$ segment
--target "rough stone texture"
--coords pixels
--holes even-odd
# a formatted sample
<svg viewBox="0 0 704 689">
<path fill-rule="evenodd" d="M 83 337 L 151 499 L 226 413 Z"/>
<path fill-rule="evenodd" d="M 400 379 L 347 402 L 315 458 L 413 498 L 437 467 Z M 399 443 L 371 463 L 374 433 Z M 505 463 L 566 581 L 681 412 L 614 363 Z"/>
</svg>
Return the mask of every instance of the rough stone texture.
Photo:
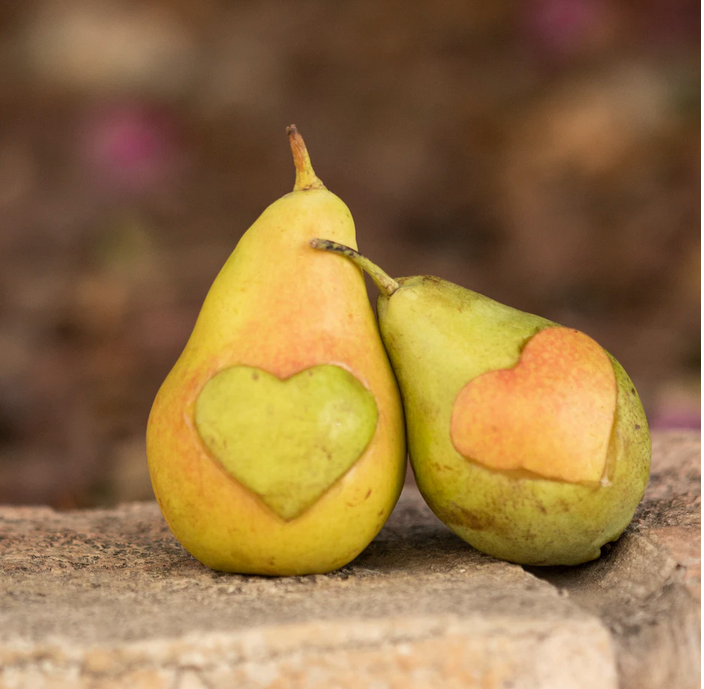
<svg viewBox="0 0 704 689">
<path fill-rule="evenodd" d="M 628 689 L 651 689 L 700 686 L 701 489 L 701 436 L 685 432 L 671 432 L 653 436 L 653 462 L 649 486 L 632 523 L 623 536 L 597 561 L 573 568 L 530 569 L 533 573 L 554 584 L 582 608 L 599 616 L 612 633 L 622 686 Z"/>
<path fill-rule="evenodd" d="M 58 513 L 46 508 L 0 508 L 0 689 L 57 688 L 211 689 L 228 686 L 277 689 L 378 687 L 427 689 L 464 687 L 509 688 L 687 689 L 699 686 L 700 554 L 699 433 L 671 433 L 655 436 L 653 474 L 646 496 L 626 534 L 594 563 L 572 568 L 523 568 L 482 555 L 451 534 L 428 510 L 413 487 L 408 486 L 396 511 L 370 547 L 350 565 L 331 575 L 275 579 L 219 574 L 206 569 L 182 550 L 166 528 L 155 503 L 131 504 L 112 510 Z"/>
</svg>

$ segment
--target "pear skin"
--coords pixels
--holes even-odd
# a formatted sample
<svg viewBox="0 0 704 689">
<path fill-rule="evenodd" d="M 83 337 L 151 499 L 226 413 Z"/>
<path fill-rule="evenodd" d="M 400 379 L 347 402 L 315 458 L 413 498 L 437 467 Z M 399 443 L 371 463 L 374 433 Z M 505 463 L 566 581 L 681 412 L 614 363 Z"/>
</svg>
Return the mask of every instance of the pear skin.
<svg viewBox="0 0 704 689">
<path fill-rule="evenodd" d="M 379 286 L 378 315 L 382 337 L 399 383 L 405 410 L 410 458 L 418 487 L 433 512 L 458 535 L 479 550 L 505 560 L 527 565 L 574 565 L 598 558 L 603 544 L 617 539 L 631 520 L 648 482 L 651 450 L 647 420 L 633 383 L 619 363 L 588 336 L 540 317 L 517 310 L 439 278 L 422 276 L 392 280 L 359 254 L 317 239 L 312 246 L 345 254 L 369 271 Z"/>
<path fill-rule="evenodd" d="M 355 227 L 348 207 L 315 176 L 302 138 L 293 125 L 288 131 L 297 171 L 295 189 L 268 207 L 243 236 L 211 286 L 186 347 L 156 395 L 147 426 L 147 454 L 152 485 L 163 514 L 174 535 L 193 556 L 214 570 L 271 575 L 294 575 L 328 572 L 345 565 L 363 550 L 381 528 L 396 503 L 404 481 L 406 456 L 402 408 L 397 387 L 366 293 L 362 272 L 354 265 L 309 249 L 308 241 L 324 231 L 335 239 L 355 246 Z"/>
</svg>

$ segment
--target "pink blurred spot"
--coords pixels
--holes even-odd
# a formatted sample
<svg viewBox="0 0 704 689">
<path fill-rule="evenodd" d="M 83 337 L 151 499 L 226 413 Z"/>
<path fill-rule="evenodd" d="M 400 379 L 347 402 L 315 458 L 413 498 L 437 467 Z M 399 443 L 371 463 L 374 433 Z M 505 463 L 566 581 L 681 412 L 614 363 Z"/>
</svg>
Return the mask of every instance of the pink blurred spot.
<svg viewBox="0 0 704 689">
<path fill-rule="evenodd" d="M 664 408 L 656 411 L 650 421 L 650 427 L 654 430 L 681 429 L 690 429 L 701 430 L 701 414 L 699 410 L 688 408 L 676 408 Z"/>
<path fill-rule="evenodd" d="M 539 53 L 546 53 L 555 56 L 565 56 L 577 51 L 599 22 L 602 8 L 599 0 L 535 0 L 525 5 L 524 18 L 522 24 L 532 49 Z"/>
<path fill-rule="evenodd" d="M 118 105 L 103 108 L 91 114 L 86 124 L 85 137 L 85 157 L 90 168 L 97 176 L 98 182 L 119 191 L 136 192 L 148 191 L 154 187 L 166 183 L 171 175 L 176 156 L 175 128 L 171 120 L 164 114 L 140 105 Z"/>
</svg>

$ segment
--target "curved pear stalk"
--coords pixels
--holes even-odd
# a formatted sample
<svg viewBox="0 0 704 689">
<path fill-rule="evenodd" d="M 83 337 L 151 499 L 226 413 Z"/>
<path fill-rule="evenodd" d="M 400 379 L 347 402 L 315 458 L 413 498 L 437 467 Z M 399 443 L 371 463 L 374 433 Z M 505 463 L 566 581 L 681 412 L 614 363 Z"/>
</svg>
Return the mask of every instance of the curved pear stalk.
<svg viewBox="0 0 704 689">
<path fill-rule="evenodd" d="M 340 254 L 347 257 L 357 265 L 368 273 L 380 291 L 388 297 L 391 297 L 400 287 L 399 283 L 392 278 L 374 263 L 354 249 L 335 242 L 316 238 L 310 241 L 310 245 L 312 248 Z"/>
</svg>

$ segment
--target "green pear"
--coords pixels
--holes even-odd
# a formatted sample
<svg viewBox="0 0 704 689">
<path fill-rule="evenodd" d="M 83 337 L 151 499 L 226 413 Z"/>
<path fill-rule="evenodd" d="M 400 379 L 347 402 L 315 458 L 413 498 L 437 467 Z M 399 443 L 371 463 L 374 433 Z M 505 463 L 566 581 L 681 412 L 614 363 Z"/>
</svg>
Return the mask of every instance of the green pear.
<svg viewBox="0 0 704 689">
<path fill-rule="evenodd" d="M 181 544 L 200 561 L 215 570 L 270 575 L 324 573 L 343 566 L 361 552 L 381 528 L 396 503 L 405 478 L 406 456 L 402 408 L 399 393 L 368 299 L 362 272 L 351 264 L 310 250 L 306 242 L 324 230 L 345 243 L 355 243 L 355 227 L 348 207 L 315 176 L 303 139 L 294 126 L 287 129 L 296 167 L 295 189 L 268 207 L 242 237 L 211 286 L 186 347 L 156 395 L 147 427 L 147 453 L 153 489 L 167 523 Z"/>
<path fill-rule="evenodd" d="M 313 240 L 313 248 L 341 253 L 369 272 L 379 288 L 378 317 L 383 340 L 399 383 L 405 411 L 410 458 L 420 492 L 436 515 L 457 534 L 482 552 L 513 562 L 531 565 L 576 565 L 599 557 L 601 546 L 618 538 L 631 520 L 648 482 L 651 452 L 650 435 L 644 411 L 631 379 L 615 359 L 586 334 L 501 304 L 489 298 L 435 277 L 417 276 L 394 280 L 353 249 L 325 240 Z"/>
</svg>

